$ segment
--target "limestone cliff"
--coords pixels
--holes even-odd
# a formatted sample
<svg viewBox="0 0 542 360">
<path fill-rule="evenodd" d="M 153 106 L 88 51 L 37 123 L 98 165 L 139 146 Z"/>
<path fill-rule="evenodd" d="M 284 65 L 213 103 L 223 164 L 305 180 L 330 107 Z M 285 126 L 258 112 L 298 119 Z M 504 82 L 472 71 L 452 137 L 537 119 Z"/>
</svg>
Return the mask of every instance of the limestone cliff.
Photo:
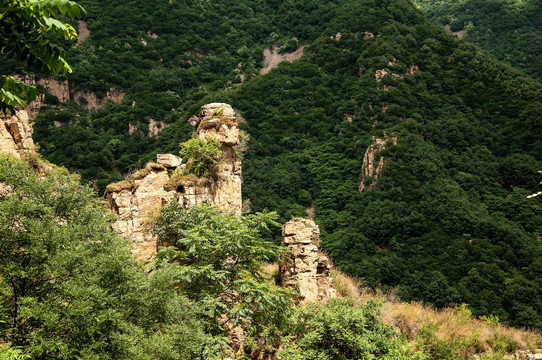
<svg viewBox="0 0 542 360">
<path fill-rule="evenodd" d="M 377 155 L 387 147 L 389 141 L 395 145 L 397 144 L 397 137 L 390 137 L 384 133 L 384 138 L 377 138 L 373 136 L 372 143 L 366 150 L 363 161 L 361 171 L 361 179 L 359 187 L 359 192 L 370 191 L 376 186 L 377 179 L 381 176 L 384 168 L 385 158 L 381 155 L 377 160 Z"/>
<path fill-rule="evenodd" d="M 280 268 L 281 282 L 282 286 L 295 290 L 301 295 L 299 300 L 311 302 L 320 301 L 335 297 L 336 293 L 329 274 L 331 267 L 331 263 L 327 257 L 319 252 L 320 239 L 319 238 L 319 227 L 311 220 L 299 218 L 294 218 L 282 226 L 282 245 L 288 248 L 290 252 Z"/>
<path fill-rule="evenodd" d="M 110 88 L 106 93 L 105 98 L 98 98 L 96 93 L 79 91 L 77 92 L 70 92 L 69 83 L 67 79 L 48 77 L 38 78 L 31 75 L 14 77 L 29 84 L 36 85 L 40 88 L 45 89 L 47 93 L 56 97 L 60 103 L 64 103 L 71 99 L 78 103 L 82 107 L 88 110 L 102 108 L 110 101 L 115 103 L 119 103 L 125 98 L 125 93 L 118 89 Z M 28 113 L 29 120 L 34 120 L 41 106 L 44 105 L 45 94 L 41 89 L 36 98 L 27 102 L 25 109 Z"/>
<path fill-rule="evenodd" d="M 153 216 L 165 205 L 174 200 L 186 208 L 207 202 L 215 205 L 226 211 L 240 215 L 242 203 L 241 192 L 241 163 L 233 148 L 238 143 L 239 135 L 238 123 L 231 105 L 226 104 L 214 103 L 206 105 L 201 108 L 200 117 L 191 120 L 195 125 L 199 123 L 197 131 L 199 137 L 203 139 L 211 137 L 218 139 L 222 144 L 222 162 L 219 168 L 216 178 L 210 179 L 183 174 L 186 165 L 181 158 L 171 154 L 157 154 L 157 163 L 150 163 L 146 167 L 125 180 L 108 186 L 105 195 L 108 205 L 118 216 L 112 227 L 122 235 L 129 237 L 135 242 L 137 250 L 142 258 L 149 259 L 156 250 L 156 238 L 150 233 L 150 222 Z"/>
<path fill-rule="evenodd" d="M 24 111 L 17 111 L 13 116 L 0 116 L 0 153 L 8 153 L 20 158 L 31 152 L 35 152 L 35 147 L 32 138 L 33 130 L 29 122 L 29 117 L 27 112 L 23 110 Z"/>
<path fill-rule="evenodd" d="M 68 79 L 52 78 L 38 78 L 29 75 L 24 77 L 20 76 L 15 77 L 20 80 L 30 84 L 37 85 L 46 89 L 48 93 L 56 97 L 61 102 L 66 102 L 70 97 Z M 40 109 L 40 107 L 44 104 L 45 94 L 41 91 L 34 100 L 28 101 L 25 109 L 28 113 L 29 120 L 34 120 Z"/>
</svg>

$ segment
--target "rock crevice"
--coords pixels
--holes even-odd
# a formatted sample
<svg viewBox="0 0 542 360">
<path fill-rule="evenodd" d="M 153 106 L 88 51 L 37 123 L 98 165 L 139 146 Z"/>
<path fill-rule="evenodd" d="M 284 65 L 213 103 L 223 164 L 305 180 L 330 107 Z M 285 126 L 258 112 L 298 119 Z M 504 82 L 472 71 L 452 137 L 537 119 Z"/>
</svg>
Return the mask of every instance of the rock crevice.
<svg viewBox="0 0 542 360">
<path fill-rule="evenodd" d="M 383 138 L 377 138 L 373 136 L 371 145 L 367 149 L 364 156 L 361 171 L 361 178 L 359 188 L 358 187 L 359 192 L 363 192 L 372 190 L 375 188 L 378 178 L 382 176 L 385 160 L 385 156 L 379 156 L 380 152 L 386 149 L 390 142 L 396 145 L 397 143 L 397 137 L 391 137 L 386 134 L 385 133 Z"/>
</svg>

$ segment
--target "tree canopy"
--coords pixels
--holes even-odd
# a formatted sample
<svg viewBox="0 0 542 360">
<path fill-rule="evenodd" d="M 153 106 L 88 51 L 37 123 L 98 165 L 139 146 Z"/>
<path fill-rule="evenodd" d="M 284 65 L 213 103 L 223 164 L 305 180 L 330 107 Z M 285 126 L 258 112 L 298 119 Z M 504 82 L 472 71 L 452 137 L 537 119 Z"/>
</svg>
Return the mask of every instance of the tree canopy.
<svg viewBox="0 0 542 360">
<path fill-rule="evenodd" d="M 72 19 L 81 17 L 82 8 L 73 1 L 65 0 L 0 0 L 0 54 L 4 60 L 12 58 L 20 62 L 24 62 L 28 68 L 38 73 L 51 74 L 65 73 L 73 71 L 65 59 L 67 54 L 64 46 L 60 40 L 72 40 L 78 36 L 73 26 L 57 17 L 66 16 Z M 17 105 L 24 106 L 23 97 L 34 98 L 37 92 L 34 87 L 3 73 L 0 77 L 0 111 L 13 110 Z"/>
</svg>

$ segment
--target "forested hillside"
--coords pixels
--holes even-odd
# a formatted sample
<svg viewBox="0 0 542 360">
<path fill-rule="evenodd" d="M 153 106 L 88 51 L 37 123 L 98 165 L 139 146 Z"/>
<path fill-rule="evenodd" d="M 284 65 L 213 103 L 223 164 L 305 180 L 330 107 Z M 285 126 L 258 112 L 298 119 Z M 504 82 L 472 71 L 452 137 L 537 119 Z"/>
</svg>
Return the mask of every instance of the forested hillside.
<svg viewBox="0 0 542 360">
<path fill-rule="evenodd" d="M 448 25 L 451 31 L 461 34 L 465 39 L 474 43 L 489 51 L 499 59 L 520 69 L 540 81 L 542 76 L 542 2 L 535 0 L 495 0 L 491 1 L 481 0 L 413 0 L 433 21 L 444 25 Z"/>
<path fill-rule="evenodd" d="M 100 190 L 133 168 L 141 165 L 158 152 L 177 152 L 179 142 L 188 138 L 193 130 L 187 121 L 204 103 L 224 101 L 233 105 L 245 119 L 244 127 L 251 137 L 244 160 L 244 196 L 251 201 L 253 211 L 277 210 L 282 221 L 305 213 L 313 205 L 324 247 L 342 269 L 373 287 L 394 288 L 404 300 L 423 300 L 439 306 L 468 303 L 475 315 L 494 315 L 513 325 L 542 328 L 542 247 L 539 236 L 542 224 L 540 199 L 525 199 L 528 194 L 536 191 L 542 166 L 541 101 L 542 85 L 495 59 L 492 55 L 447 33 L 442 26 L 433 24 L 407 0 L 277 1 L 132 1 L 123 5 L 110 1 L 84 0 L 90 37 L 71 50 L 74 74 L 69 77 L 71 89 L 94 92 L 100 98 L 113 88 L 126 93 L 122 102 L 89 112 L 73 102 L 60 104 L 51 96 L 36 120 L 35 136 L 48 160 L 79 172 Z M 374 138 L 398 138 L 375 156 L 385 158 L 383 173 L 372 191 L 358 192 L 363 156 Z M 292 63 L 283 63 L 264 76 L 258 75 L 264 47 L 275 43 L 286 53 L 306 44 L 303 57 Z M 148 136 L 149 119 L 165 124 L 159 136 Z"/>
</svg>

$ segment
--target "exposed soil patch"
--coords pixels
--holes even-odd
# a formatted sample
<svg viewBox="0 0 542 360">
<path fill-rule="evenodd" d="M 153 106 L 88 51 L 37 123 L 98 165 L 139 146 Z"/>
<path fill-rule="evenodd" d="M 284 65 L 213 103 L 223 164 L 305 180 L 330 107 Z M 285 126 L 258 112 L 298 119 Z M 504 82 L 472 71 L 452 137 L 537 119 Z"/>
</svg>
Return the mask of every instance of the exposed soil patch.
<svg viewBox="0 0 542 360">
<path fill-rule="evenodd" d="M 453 32 L 451 29 L 451 27 L 448 23 L 446 26 L 445 24 L 445 29 L 450 32 L 451 32 L 455 35 L 460 39 L 464 38 L 465 30 L 461 30 L 456 32 Z"/>
<path fill-rule="evenodd" d="M 264 59 L 262 63 L 262 68 L 259 74 L 264 75 L 273 69 L 277 67 L 280 62 L 285 60 L 291 62 L 298 59 L 303 55 L 304 49 L 307 45 L 303 45 L 291 53 L 284 53 L 282 54 L 278 53 L 278 47 L 274 45 L 272 49 L 268 47 L 264 49 Z"/>
<path fill-rule="evenodd" d="M 87 38 L 88 38 L 90 34 L 90 30 L 88 29 L 87 24 L 86 22 L 82 20 L 78 20 L 78 36 L 76 44 L 76 46 L 80 44 L 82 42 Z"/>
</svg>

